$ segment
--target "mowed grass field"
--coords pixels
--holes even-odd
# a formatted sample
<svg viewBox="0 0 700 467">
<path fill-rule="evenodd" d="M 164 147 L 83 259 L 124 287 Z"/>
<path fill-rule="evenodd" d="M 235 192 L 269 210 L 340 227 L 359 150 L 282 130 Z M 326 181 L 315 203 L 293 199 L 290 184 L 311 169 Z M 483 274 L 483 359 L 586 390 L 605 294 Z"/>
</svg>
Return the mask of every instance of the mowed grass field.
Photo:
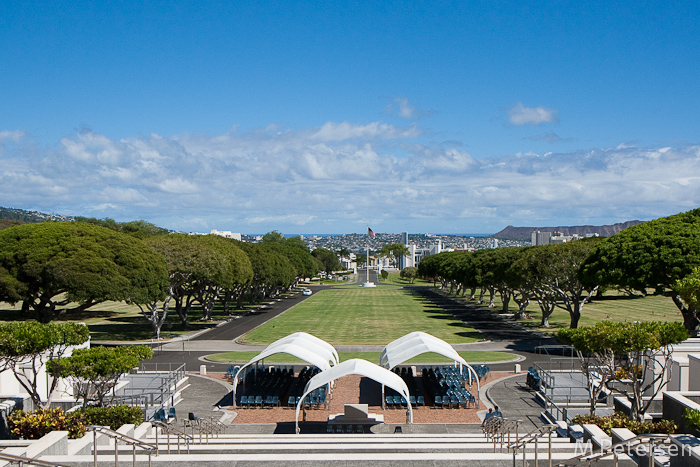
<svg viewBox="0 0 700 467">
<path fill-rule="evenodd" d="M 250 344 L 267 344 L 295 332 L 308 332 L 334 345 L 362 344 L 367 345 L 384 345 L 410 332 L 421 331 L 431 334 L 452 344 L 474 342 L 483 339 L 482 334 L 431 304 L 422 300 L 408 289 L 393 287 L 362 288 L 355 285 L 341 287 L 320 291 L 288 311 L 245 335 L 241 340 Z"/>
<path fill-rule="evenodd" d="M 54 322 L 72 321 L 85 323 L 90 330 L 92 342 L 134 342 L 151 341 L 153 333 L 150 325 L 141 313 L 138 307 L 121 302 L 104 302 L 82 312 L 64 314 L 56 318 Z M 219 302 L 215 307 L 212 317 L 213 321 L 201 321 L 202 313 L 199 309 L 194 309 L 191 314 L 189 328 L 183 325 L 178 315 L 172 307 L 161 330 L 161 339 L 165 340 L 212 327 L 217 323 L 229 317 L 223 310 Z M 22 314 L 20 304 L 15 305 L 0 302 L 0 322 L 18 321 L 33 319 L 33 315 L 26 316 Z M 246 310 L 232 310 L 236 313 L 244 313 Z"/>
<path fill-rule="evenodd" d="M 458 354 L 469 363 L 479 363 L 486 362 L 490 363 L 499 362 L 507 362 L 518 358 L 513 353 L 490 351 L 458 351 Z M 246 363 L 259 354 L 259 352 L 251 351 L 243 352 L 228 352 L 210 355 L 206 356 L 208 360 L 217 362 L 242 364 Z M 439 354 L 433 353 L 424 353 L 406 362 L 410 364 L 451 364 L 453 361 Z M 380 356 L 380 352 L 339 352 L 339 357 L 341 361 L 358 358 L 367 360 L 371 362 L 379 362 Z M 296 357 L 285 353 L 278 353 L 264 360 L 266 364 L 308 364 Z"/>
<path fill-rule="evenodd" d="M 662 295 L 632 296 L 615 291 L 607 291 L 602 298 L 597 298 L 585 305 L 582 310 L 582 316 L 579 322 L 579 327 L 591 326 L 600 321 L 624 322 L 629 321 L 675 321 L 682 322 L 682 315 L 673 302 L 671 298 Z M 540 327 L 541 319 L 541 312 L 536 301 L 531 301 L 526 311 L 532 318 L 517 321 L 524 326 L 546 332 L 555 332 L 559 329 L 570 327 L 570 315 L 566 310 L 557 308 L 549 318 L 550 328 Z M 494 308 L 488 309 L 494 313 L 503 313 L 501 298 L 497 295 Z M 487 304 L 478 305 L 473 301 L 469 301 L 463 298 L 467 304 L 487 309 Z M 511 313 L 517 310 L 517 304 L 511 301 L 509 309 Z M 483 299 L 488 301 L 487 294 Z"/>
</svg>

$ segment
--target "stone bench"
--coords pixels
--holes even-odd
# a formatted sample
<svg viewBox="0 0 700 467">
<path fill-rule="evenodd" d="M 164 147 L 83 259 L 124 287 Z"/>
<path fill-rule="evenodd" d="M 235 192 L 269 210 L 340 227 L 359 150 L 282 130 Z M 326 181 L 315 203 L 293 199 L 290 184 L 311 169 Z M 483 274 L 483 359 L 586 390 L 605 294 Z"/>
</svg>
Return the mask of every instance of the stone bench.
<svg viewBox="0 0 700 467">
<path fill-rule="evenodd" d="M 584 431 L 583 435 L 584 441 L 590 441 L 596 446 L 600 449 L 606 449 L 612 445 L 612 438 L 604 432 L 601 428 L 596 425 L 592 424 L 583 424 L 582 426 Z"/>
</svg>

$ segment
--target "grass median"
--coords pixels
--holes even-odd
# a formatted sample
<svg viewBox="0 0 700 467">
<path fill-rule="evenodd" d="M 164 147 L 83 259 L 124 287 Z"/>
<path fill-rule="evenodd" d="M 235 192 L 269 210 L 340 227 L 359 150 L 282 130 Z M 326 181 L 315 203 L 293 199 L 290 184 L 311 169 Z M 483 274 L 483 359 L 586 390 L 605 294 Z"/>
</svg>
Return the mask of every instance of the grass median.
<svg viewBox="0 0 700 467">
<path fill-rule="evenodd" d="M 517 358 L 514 354 L 505 352 L 485 351 L 460 351 L 457 353 L 469 363 L 501 363 L 515 360 Z M 222 363 L 241 364 L 245 364 L 260 353 L 256 351 L 246 351 L 242 352 L 228 352 L 209 355 L 206 358 L 211 361 Z M 404 363 L 409 364 L 451 364 L 455 362 L 439 354 L 433 353 L 424 353 Z M 279 353 L 265 359 L 265 363 L 274 365 L 285 364 L 301 364 L 308 365 L 308 363 L 294 356 L 284 353 Z M 341 361 L 357 358 L 366 360 L 377 363 L 379 360 L 380 352 L 339 352 L 339 357 Z"/>
</svg>

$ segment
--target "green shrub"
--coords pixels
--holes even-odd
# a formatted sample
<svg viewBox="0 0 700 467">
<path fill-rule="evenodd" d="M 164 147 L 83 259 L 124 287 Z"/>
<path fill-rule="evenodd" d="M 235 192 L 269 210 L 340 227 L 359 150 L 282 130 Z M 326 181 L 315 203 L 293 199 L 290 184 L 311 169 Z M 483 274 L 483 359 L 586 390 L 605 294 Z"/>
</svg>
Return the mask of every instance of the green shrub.
<svg viewBox="0 0 700 467">
<path fill-rule="evenodd" d="M 40 409 L 33 412 L 15 411 L 8 418 L 9 427 L 13 435 L 26 439 L 37 439 L 52 431 L 68 431 L 71 439 L 79 438 L 85 435 L 87 425 L 109 426 L 113 431 L 125 424 L 140 424 L 143 420 L 143 412 L 139 407 L 123 406 L 112 406 L 110 407 L 89 407 L 82 411 L 66 413 L 61 408 L 49 409 Z"/>
<path fill-rule="evenodd" d="M 32 412 L 26 412 L 22 410 L 18 410 L 14 412 L 8 417 L 9 427 L 13 435 L 26 439 L 37 439 L 52 431 L 60 430 L 69 432 L 69 438 L 73 439 L 82 437 L 85 433 L 85 424 L 83 412 L 76 412 L 66 413 L 60 408 L 55 409 L 42 409 Z"/>
<path fill-rule="evenodd" d="M 112 429 L 115 430 L 126 424 L 133 424 L 137 425 L 143 422 L 143 413 L 141 408 L 121 405 L 106 407 L 87 407 L 85 410 L 85 420 L 87 425 L 93 425 L 108 426 Z"/>
<path fill-rule="evenodd" d="M 687 428 L 698 430 L 700 430 L 700 410 L 686 408 L 683 415 L 683 419 L 685 423 Z"/>
<path fill-rule="evenodd" d="M 626 428 L 636 434 L 656 433 L 667 434 L 675 433 L 678 428 L 672 420 L 662 420 L 658 422 L 640 422 L 631 419 L 626 415 L 620 412 L 617 412 L 612 415 L 603 417 L 589 414 L 585 415 L 577 415 L 572 420 L 573 423 L 582 424 L 594 424 L 598 426 L 610 436 L 612 428 Z"/>
</svg>

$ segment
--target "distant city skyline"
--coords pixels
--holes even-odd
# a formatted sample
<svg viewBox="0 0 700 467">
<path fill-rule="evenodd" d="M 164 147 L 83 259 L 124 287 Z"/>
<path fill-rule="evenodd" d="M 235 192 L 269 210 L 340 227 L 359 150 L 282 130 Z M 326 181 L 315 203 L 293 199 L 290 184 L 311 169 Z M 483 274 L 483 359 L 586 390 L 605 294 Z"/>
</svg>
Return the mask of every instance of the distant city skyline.
<svg viewBox="0 0 700 467">
<path fill-rule="evenodd" d="M 497 232 L 507 226 L 602 225 L 667 216 L 700 206 L 700 60 L 700 5 L 696 2 L 505 2 L 346 3 L 232 2 L 39 2 L 6 2 L 0 12 L 0 44 L 2 51 L 0 134 L 0 206 L 75 216 L 112 218 L 120 222 L 141 219 L 179 231 L 283 232 L 364 233 L 370 225 L 375 232 Z"/>
</svg>

